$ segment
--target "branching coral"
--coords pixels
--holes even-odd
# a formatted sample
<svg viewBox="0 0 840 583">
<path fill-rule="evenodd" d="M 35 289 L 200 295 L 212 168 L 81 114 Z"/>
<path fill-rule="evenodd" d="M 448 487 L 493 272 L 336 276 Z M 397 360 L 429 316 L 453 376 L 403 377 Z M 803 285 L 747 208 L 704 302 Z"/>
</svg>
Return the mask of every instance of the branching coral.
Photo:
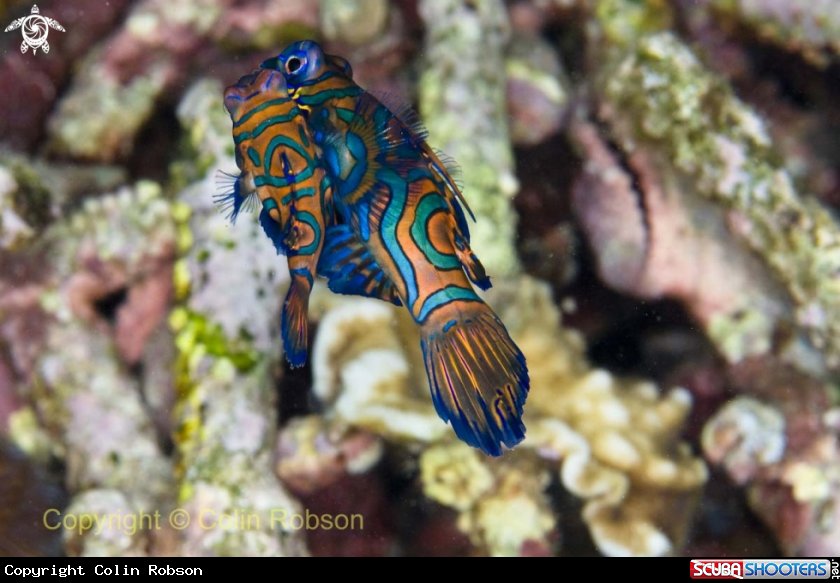
<svg viewBox="0 0 840 583">
<path fill-rule="evenodd" d="M 52 439 L 50 453 L 62 457 L 67 465 L 67 487 L 74 495 L 69 511 L 82 514 L 98 512 L 105 503 L 111 511 L 127 514 L 151 513 L 163 508 L 172 484 L 171 464 L 160 449 L 158 438 L 141 396 L 140 383 L 123 367 L 119 341 L 120 314 L 131 314 L 137 301 L 127 300 L 116 314 L 116 329 L 110 335 L 111 325 L 96 310 L 96 301 L 119 288 L 130 289 L 156 277 L 162 267 L 173 260 L 175 230 L 169 218 L 169 207 L 155 184 L 143 183 L 102 199 L 89 201 L 82 210 L 51 228 L 41 243 L 47 247 L 43 287 L 32 289 L 40 298 L 40 316 L 43 335 L 33 350 L 33 359 L 23 394 Z M 147 531 L 132 533 L 115 524 L 101 532 L 64 532 L 66 548 L 72 554 L 118 555 L 126 553 L 145 553 L 155 532 Z M 162 303 L 144 316 L 151 327 L 130 330 L 141 340 L 148 330 L 161 323 L 168 297 L 165 291 L 157 296 Z M 17 411 L 12 420 L 12 437 L 24 445 L 41 442 L 41 438 L 27 439 L 27 425 L 14 421 L 29 410 Z M 172 276 L 163 268 L 165 280 Z M 138 483 L 138 474 L 146 478 Z"/>
<path fill-rule="evenodd" d="M 514 276 L 520 270 L 514 246 L 515 230 L 515 215 L 511 208 L 510 199 L 519 187 L 513 171 L 513 160 L 506 116 L 504 51 L 509 35 L 509 24 L 502 0 L 471 2 L 464 0 L 422 0 L 418 8 L 427 27 L 426 68 L 420 81 L 420 111 L 430 131 L 430 143 L 443 150 L 469 171 L 464 176 L 464 189 L 479 222 L 470 228 L 473 234 L 472 246 L 489 272 L 498 277 Z"/>
<path fill-rule="evenodd" d="M 273 339 L 283 284 L 289 280 L 284 260 L 276 256 L 253 216 L 243 217 L 235 227 L 212 205 L 212 168 L 208 178 L 180 192 L 176 209 L 183 255 L 175 271 L 179 305 L 169 317 L 178 351 L 176 373 L 179 464 L 177 475 L 180 488 L 179 501 L 194 519 L 184 531 L 184 552 L 191 555 L 298 555 L 306 552 L 298 532 L 285 532 L 272 521 L 272 509 L 295 513 L 298 506 L 272 474 L 277 425 L 271 376 L 280 356 Z M 234 163 L 219 145 L 229 141 L 230 125 L 217 101 L 222 86 L 204 81 L 196 84 L 188 93 L 179 114 L 183 124 L 191 127 L 191 141 L 199 159 L 233 167 Z M 233 528 L 206 528 L 207 523 L 217 525 L 223 515 L 259 516 L 256 522 L 237 523 Z M 194 518 L 204 515 L 204 526 Z"/>
<path fill-rule="evenodd" d="M 599 90 L 601 105 L 599 116 L 609 124 L 613 137 L 626 152 L 633 153 L 643 145 L 659 167 L 670 168 L 679 184 L 692 184 L 692 190 L 726 211 L 729 230 L 757 254 L 784 288 L 795 307 L 793 318 L 798 328 L 803 331 L 832 368 L 840 365 L 840 274 L 840 230 L 828 212 L 813 200 L 798 195 L 785 168 L 776 162 L 764 124 L 754 112 L 735 97 L 722 80 L 706 71 L 690 50 L 668 32 L 644 38 L 630 54 L 616 52 L 601 72 Z M 728 328 L 711 332 L 723 344 Z"/>
</svg>

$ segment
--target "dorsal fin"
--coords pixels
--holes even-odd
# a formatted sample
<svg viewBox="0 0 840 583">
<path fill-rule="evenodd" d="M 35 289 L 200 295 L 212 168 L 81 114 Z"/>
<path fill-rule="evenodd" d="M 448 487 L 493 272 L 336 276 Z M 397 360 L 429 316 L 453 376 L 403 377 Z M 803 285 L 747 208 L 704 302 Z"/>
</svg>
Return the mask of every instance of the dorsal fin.
<svg viewBox="0 0 840 583">
<path fill-rule="evenodd" d="M 420 150 L 426 158 L 428 162 L 452 192 L 453 196 L 466 210 L 474 222 L 475 216 L 462 194 L 461 168 L 454 159 L 437 149 L 430 147 L 427 142 L 429 133 L 418 114 L 408 102 L 398 95 L 389 93 L 372 91 L 368 93 L 387 108 L 402 124 L 408 131 L 408 135 L 404 136 L 390 127 L 384 137 L 395 146 L 406 142 Z"/>
<path fill-rule="evenodd" d="M 462 168 L 454 159 L 442 151 L 436 148 L 431 149 L 443 165 L 452 181 L 459 191 L 463 189 Z"/>
<path fill-rule="evenodd" d="M 424 143 L 428 137 L 428 131 L 419 116 L 410 103 L 397 94 L 384 92 L 372 91 L 367 93 L 384 106 L 408 129 L 411 134 L 411 140 L 412 144 L 419 147 Z"/>
</svg>

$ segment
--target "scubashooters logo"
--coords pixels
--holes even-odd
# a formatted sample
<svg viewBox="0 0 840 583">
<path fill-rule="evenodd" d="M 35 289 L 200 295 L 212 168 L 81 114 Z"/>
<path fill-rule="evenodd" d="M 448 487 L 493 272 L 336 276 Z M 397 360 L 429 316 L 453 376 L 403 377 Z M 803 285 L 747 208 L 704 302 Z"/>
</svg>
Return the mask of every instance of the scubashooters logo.
<svg viewBox="0 0 840 583">
<path fill-rule="evenodd" d="M 773 560 L 751 559 L 691 559 L 690 575 L 691 579 L 823 579 L 834 578 L 833 561 L 822 559 L 789 559 Z"/>
<path fill-rule="evenodd" d="M 28 48 L 32 47 L 34 55 L 40 47 L 44 53 L 48 53 L 50 49 L 47 39 L 49 27 L 65 33 L 65 30 L 56 20 L 40 15 L 37 5 L 33 5 L 29 16 L 19 18 L 6 27 L 5 33 L 22 27 L 23 41 L 21 48 L 21 52 L 26 53 Z"/>
</svg>

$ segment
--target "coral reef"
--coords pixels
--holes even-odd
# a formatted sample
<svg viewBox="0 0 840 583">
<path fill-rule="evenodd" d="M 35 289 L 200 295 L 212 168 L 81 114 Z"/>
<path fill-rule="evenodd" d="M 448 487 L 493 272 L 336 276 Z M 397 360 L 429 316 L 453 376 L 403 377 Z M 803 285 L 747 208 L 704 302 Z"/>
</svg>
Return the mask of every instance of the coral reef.
<svg viewBox="0 0 840 583">
<path fill-rule="evenodd" d="M 762 354 L 771 350 L 778 321 L 792 318 L 787 296 L 767 273 L 762 263 L 728 231 L 725 212 L 686 188 L 674 177 L 663 173 L 646 150 L 636 150 L 622 158 L 615 154 L 594 125 L 584 120 L 575 120 L 571 136 L 585 153 L 587 162 L 574 188 L 573 207 L 595 253 L 601 278 L 615 289 L 645 298 L 675 297 L 684 302 L 727 358 L 737 361 L 751 354 Z"/>
<path fill-rule="evenodd" d="M 169 218 L 169 207 L 156 184 L 140 183 L 103 199 L 86 201 L 84 208 L 51 227 L 43 237 L 46 275 L 40 288 L 31 288 L 26 309 L 37 313 L 42 333 L 30 349 L 29 362 L 19 359 L 18 368 L 29 375 L 24 397 L 49 435 L 50 454 L 62 457 L 66 466 L 66 486 L 74 496 L 70 504 L 73 513 L 95 512 L 103 499 L 111 500 L 110 509 L 128 514 L 154 511 L 161 507 L 172 485 L 171 464 L 163 454 L 142 400 L 138 380 L 126 371 L 123 357 L 120 340 L 128 332 L 140 344 L 148 328 L 125 330 L 126 316 L 130 325 L 136 323 L 138 309 L 150 328 L 163 322 L 168 299 L 166 283 L 151 304 L 148 283 L 156 279 L 171 280 L 171 262 L 174 256 L 174 229 Z M 111 536 L 95 536 L 93 532 L 64 531 L 65 549 L 73 555 L 117 555 L 140 552 L 149 544 L 150 531 L 132 537 L 118 527 L 108 530 Z M 28 409 L 17 411 L 11 421 L 11 438 L 28 449 L 34 444 L 45 444 L 36 427 L 18 420 Z M 100 302 L 121 289 L 127 299 L 109 316 L 103 315 Z M 21 334 L 21 327 L 9 327 L 8 334 Z M 143 290 L 143 297 L 132 293 L 133 288 Z M 142 483 L 136 480 L 137 474 L 146 476 Z"/>
<path fill-rule="evenodd" d="M 4 50 L 0 63 L 0 76 L 4 81 L 4 115 L 0 116 L 0 140 L 13 148 L 30 151 L 43 138 L 46 128 L 46 116 L 50 113 L 55 101 L 68 82 L 79 59 L 83 58 L 91 48 L 116 26 L 130 5 L 130 0 L 110 0 L 106 3 L 96 0 L 81 0 L 72 4 L 50 0 L 40 3 L 41 13 L 58 21 L 66 29 L 60 34 L 53 34 L 48 38 L 52 49 L 49 59 L 33 59 L 17 50 L 20 37 L 6 33 L 0 41 Z M 31 6 L 23 4 L 13 13 L 7 1 L 4 6 L 0 4 L 0 15 L 4 16 L 4 29 L 9 20 L 29 13 Z"/>
<path fill-rule="evenodd" d="M 726 405 L 707 423 L 702 436 L 703 451 L 710 463 L 721 465 L 732 481 L 745 488 L 750 507 L 765 523 L 787 555 L 814 556 L 832 555 L 838 551 L 836 496 L 840 485 L 840 433 L 838 429 L 839 410 L 831 407 L 833 390 L 789 368 L 754 358 L 735 367 L 729 375 L 734 390 L 747 391 L 761 398 L 739 397 Z"/>
<path fill-rule="evenodd" d="M 514 245 L 516 219 L 509 200 L 517 191 L 518 183 L 513 170 L 513 159 L 506 116 L 504 77 L 505 66 L 504 53 L 511 32 L 503 3 L 499 0 L 476 3 L 463 0 L 420 0 L 419 10 L 426 27 L 425 69 L 419 83 L 420 112 L 426 122 L 430 135 L 430 141 L 470 171 L 464 177 L 464 188 L 478 222 L 471 227 L 473 247 L 489 272 L 497 277 L 515 276 L 520 269 Z"/>
<path fill-rule="evenodd" d="M 126 173 L 122 168 L 105 166 L 76 167 L 72 165 L 50 164 L 0 149 L 0 249 L 13 250 L 22 248 L 56 219 L 65 215 L 83 198 L 92 194 L 110 191 L 126 182 Z"/>
<path fill-rule="evenodd" d="M 690 404 L 688 393 L 677 389 L 661 399 L 651 383 L 625 383 L 587 365 L 580 336 L 561 327 L 558 314 L 544 285 L 522 278 L 516 286 L 505 285 L 489 296 L 528 361 L 532 384 L 526 415 L 529 434 L 519 451 L 508 453 L 502 462 L 487 459 L 454 440 L 449 429 L 441 425 L 434 411 L 416 347 L 419 339 L 413 324 L 390 306 L 368 300 L 345 300 L 330 309 L 320 321 L 314 356 L 315 392 L 327 405 L 326 417 L 337 427 L 362 428 L 387 440 L 424 448 L 420 461 L 424 491 L 430 498 L 459 511 L 458 526 L 480 547 L 495 555 L 517 555 L 540 548 L 549 554 L 555 519 L 544 492 L 550 471 L 558 465 L 565 488 L 587 501 L 582 514 L 600 551 L 613 555 L 660 555 L 676 551 L 686 535 L 692 509 L 706 476 L 705 467 L 677 439 Z"/>
<path fill-rule="evenodd" d="M 65 156 L 107 162 L 123 159 L 133 151 L 137 135 L 168 92 L 176 92 L 184 87 L 183 78 L 193 68 L 222 56 L 218 43 L 223 39 L 247 47 L 273 48 L 311 29 L 317 17 L 317 7 L 314 3 L 298 1 L 267 5 L 255 1 L 234 7 L 230 0 L 200 0 L 179 4 L 158 0 L 143 0 L 132 9 L 120 29 L 86 56 L 67 93 L 62 97 L 50 118 L 48 129 L 50 149 Z"/>
<path fill-rule="evenodd" d="M 798 195 L 785 168 L 776 163 L 766 129 L 762 121 L 715 76 L 705 71 L 696 57 L 669 32 L 644 38 L 632 54 L 617 55 L 603 68 L 599 115 L 609 126 L 613 137 L 629 153 L 648 143 L 646 151 L 659 167 L 668 167 L 678 185 L 691 181 L 693 191 L 725 211 L 728 230 L 753 252 L 760 256 L 771 274 L 782 284 L 794 305 L 793 320 L 833 369 L 840 364 L 840 329 L 836 328 L 838 304 L 837 284 L 838 226 L 828 212 L 813 200 Z M 773 311 L 753 305 L 745 314 L 742 310 L 733 326 L 726 322 L 713 323 L 709 334 L 722 346 L 744 346 L 749 340 L 727 338 L 731 335 L 753 334 L 758 317 L 771 320 L 762 326 L 764 337 L 779 324 Z M 728 353 L 736 360 L 743 354 L 758 353 L 771 347 L 764 341 L 761 347 Z"/>
<path fill-rule="evenodd" d="M 186 555 L 262 555 L 281 556 L 306 553 L 300 534 L 277 527 L 273 521 L 272 510 L 283 509 L 292 515 L 300 510 L 297 504 L 278 483 L 272 471 L 277 422 L 273 394 L 269 389 L 280 354 L 272 341 L 280 305 L 281 286 L 289 281 L 285 263 L 266 241 L 253 215 L 233 227 L 211 202 L 213 168 L 206 179 L 191 185 L 178 195 L 176 213 L 183 256 L 174 270 L 179 304 L 169 317 L 178 351 L 176 366 L 176 444 L 179 450 L 179 502 L 192 517 L 204 515 L 217 522 L 224 515 L 238 514 L 260 518 L 256 524 L 231 528 L 207 528 L 193 520 L 183 531 Z M 217 100 L 223 89 L 218 83 L 203 80 L 189 89 L 178 112 L 182 124 L 190 129 L 190 138 L 198 160 L 206 162 L 216 154 L 213 167 L 234 165 L 228 143 L 229 123 Z"/>
<path fill-rule="evenodd" d="M 711 5 L 723 20 L 734 21 L 745 25 L 754 30 L 756 35 L 763 40 L 777 44 L 788 50 L 801 53 L 807 60 L 820 66 L 826 66 L 840 57 L 840 7 L 831 0 L 710 0 Z"/>
</svg>

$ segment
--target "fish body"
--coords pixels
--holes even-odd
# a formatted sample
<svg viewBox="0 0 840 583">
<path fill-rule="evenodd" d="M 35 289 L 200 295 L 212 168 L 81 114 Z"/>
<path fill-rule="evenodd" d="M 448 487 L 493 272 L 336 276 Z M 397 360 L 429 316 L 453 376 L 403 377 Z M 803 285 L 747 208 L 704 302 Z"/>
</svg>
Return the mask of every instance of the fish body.
<svg viewBox="0 0 840 583">
<path fill-rule="evenodd" d="M 233 181 L 233 191 L 223 195 L 221 203 L 229 208 L 232 221 L 256 196 L 261 206 L 260 223 L 279 253 L 287 256 L 291 278 L 291 283 L 282 310 L 281 327 L 287 359 L 294 368 L 306 362 L 308 339 L 308 303 L 321 252 L 324 247 L 327 225 L 332 222 L 332 188 L 329 177 L 319 160 L 319 152 L 312 139 L 302 111 L 289 96 L 283 76 L 276 72 L 264 70 L 243 77 L 225 91 L 224 104 L 232 119 L 236 159 L 241 173 Z"/>
<path fill-rule="evenodd" d="M 442 419 L 449 422 L 460 439 L 492 456 L 502 455 L 502 445 L 512 448 L 524 439 L 523 408 L 530 385 L 525 358 L 510 337 L 501 321 L 473 290 L 469 280 L 485 290 L 491 285 L 477 257 L 469 247 L 469 232 L 461 205 L 462 195 L 437 154 L 426 144 L 424 133 L 406 109 L 389 107 L 353 83 L 350 66 L 342 58 L 325 55 L 316 43 L 309 41 L 293 44 L 277 58 L 262 64 L 265 69 L 284 73 L 293 99 L 306 112 L 313 138 L 322 148 L 324 162 L 334 185 L 335 206 L 355 236 L 369 252 L 371 261 L 382 271 L 420 329 L 423 354 L 435 408 Z M 326 274 L 336 262 L 335 249 L 320 257 Z M 370 295 L 366 288 L 349 292 Z"/>
</svg>

